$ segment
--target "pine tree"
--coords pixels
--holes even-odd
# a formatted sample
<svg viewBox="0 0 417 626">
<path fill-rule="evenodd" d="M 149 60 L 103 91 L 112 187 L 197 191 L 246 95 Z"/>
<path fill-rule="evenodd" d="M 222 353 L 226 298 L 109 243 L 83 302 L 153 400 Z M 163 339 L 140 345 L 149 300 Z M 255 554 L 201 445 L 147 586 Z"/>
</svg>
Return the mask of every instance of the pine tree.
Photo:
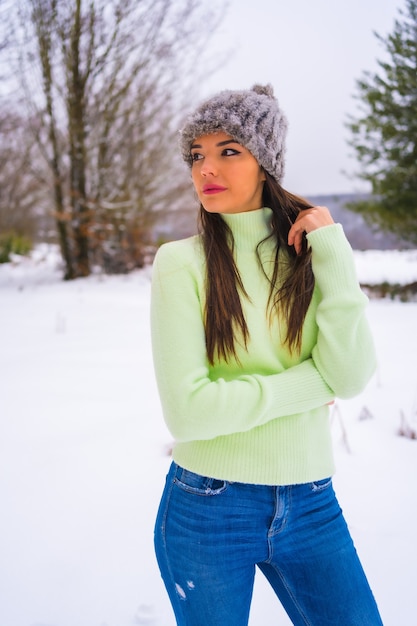
<svg viewBox="0 0 417 626">
<path fill-rule="evenodd" d="M 374 33 L 387 51 L 386 60 L 378 60 L 379 72 L 374 74 L 368 71 L 357 82 L 358 93 L 355 97 L 361 104 L 362 117 L 355 118 L 351 115 L 347 126 L 353 134 L 349 143 L 354 149 L 361 166 L 360 178 L 371 183 L 372 191 L 371 199 L 349 205 L 350 209 L 362 214 L 368 223 L 378 225 L 381 229 L 395 233 L 413 244 L 417 244 L 417 0 L 405 0 L 405 10 L 399 10 L 401 19 L 396 19 L 392 33 L 385 38 Z"/>
</svg>

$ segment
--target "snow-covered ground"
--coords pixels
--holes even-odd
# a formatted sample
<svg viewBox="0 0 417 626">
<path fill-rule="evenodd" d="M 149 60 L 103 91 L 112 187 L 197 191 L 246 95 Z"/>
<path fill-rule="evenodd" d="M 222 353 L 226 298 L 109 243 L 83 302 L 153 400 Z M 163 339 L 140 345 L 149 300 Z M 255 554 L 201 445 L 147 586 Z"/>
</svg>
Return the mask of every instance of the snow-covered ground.
<svg viewBox="0 0 417 626">
<path fill-rule="evenodd" d="M 62 282 L 54 255 L 39 249 L 32 259 L 0 266 L 0 495 L 0 626 L 174 626 L 174 621 L 153 554 L 153 524 L 164 479 L 170 461 L 167 450 L 171 441 L 162 420 L 152 369 L 148 323 L 150 269 L 119 277 L 96 276 L 72 282 Z M 336 489 L 382 613 L 385 626 L 411 626 L 416 623 L 415 588 L 417 577 L 417 441 L 398 436 L 401 412 L 417 430 L 417 304 L 372 299 L 368 315 L 374 331 L 379 359 L 379 370 L 362 396 L 335 404 L 332 419 L 337 466 Z M 417 251 L 397 252 L 355 252 L 359 277 L 364 282 L 410 282 L 417 279 Z M 250 626 L 284 626 L 290 623 L 266 583 L 257 576 Z"/>
</svg>

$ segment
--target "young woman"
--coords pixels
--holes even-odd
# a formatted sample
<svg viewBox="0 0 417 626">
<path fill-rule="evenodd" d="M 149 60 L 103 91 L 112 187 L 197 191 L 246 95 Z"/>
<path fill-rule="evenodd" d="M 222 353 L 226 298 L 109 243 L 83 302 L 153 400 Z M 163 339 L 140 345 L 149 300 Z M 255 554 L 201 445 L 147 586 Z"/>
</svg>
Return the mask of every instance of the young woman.
<svg viewBox="0 0 417 626">
<path fill-rule="evenodd" d="M 328 408 L 336 397 L 347 398 L 360 393 L 373 373 L 375 364 L 373 343 L 364 313 L 367 301 L 356 280 L 351 249 L 342 230 L 325 207 L 315 207 L 281 188 L 287 123 L 270 86 L 255 86 L 251 91 L 224 91 L 203 103 L 188 119 L 181 133 L 182 156 L 190 166 L 196 194 L 200 201 L 201 235 L 163 245 L 156 255 L 153 272 L 151 318 L 155 370 L 165 420 L 175 440 L 172 461 L 156 522 L 155 545 L 159 565 L 179 626 L 243 626 L 248 623 L 256 565 L 266 576 L 293 624 L 316 626 L 375 626 L 383 624 L 332 487 L 333 462 Z"/>
</svg>

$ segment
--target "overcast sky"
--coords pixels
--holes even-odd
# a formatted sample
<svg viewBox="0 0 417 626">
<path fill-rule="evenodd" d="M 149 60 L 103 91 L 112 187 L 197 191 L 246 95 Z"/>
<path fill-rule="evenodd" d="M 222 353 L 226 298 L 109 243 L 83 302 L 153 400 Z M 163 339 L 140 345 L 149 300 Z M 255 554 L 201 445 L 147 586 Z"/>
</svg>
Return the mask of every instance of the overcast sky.
<svg viewBox="0 0 417 626">
<path fill-rule="evenodd" d="M 377 71 L 376 59 L 384 59 L 385 51 L 373 33 L 375 31 L 384 37 L 392 32 L 395 19 L 400 18 L 399 9 L 405 7 L 405 0 L 230 0 L 230 6 L 217 32 L 209 42 L 214 51 L 231 50 L 227 61 L 201 87 L 202 96 L 210 95 L 219 90 L 249 88 L 256 82 L 272 84 L 276 95 L 289 121 L 284 187 L 299 194 L 342 193 L 369 189 L 362 180 L 351 180 L 342 173 L 344 169 L 351 173 L 358 169 L 358 164 L 351 156 L 351 148 L 346 144 L 350 134 L 344 126 L 348 113 L 355 113 L 355 82 L 366 70 Z"/>
</svg>

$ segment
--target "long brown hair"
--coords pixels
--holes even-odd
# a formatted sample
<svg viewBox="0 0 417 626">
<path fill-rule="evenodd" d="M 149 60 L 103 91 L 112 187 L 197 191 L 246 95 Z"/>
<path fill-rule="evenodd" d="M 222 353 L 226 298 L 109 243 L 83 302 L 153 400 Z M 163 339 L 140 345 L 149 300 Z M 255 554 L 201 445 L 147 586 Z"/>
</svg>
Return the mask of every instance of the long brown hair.
<svg viewBox="0 0 417 626">
<path fill-rule="evenodd" d="M 248 297 L 235 262 L 233 253 L 234 247 L 233 234 L 220 214 L 207 212 L 200 205 L 200 217 L 201 233 L 206 261 L 206 279 L 205 328 L 207 354 L 209 361 L 212 365 L 217 357 L 228 361 L 231 356 L 237 358 L 236 341 L 239 335 L 246 349 L 249 336 L 249 332 L 242 308 L 241 297 Z M 270 237 L 274 238 L 276 243 L 274 265 L 271 277 L 264 274 L 270 282 L 269 307 L 271 312 L 279 313 L 286 323 L 286 333 L 285 342 L 291 351 L 300 351 L 301 347 L 303 323 L 311 300 L 314 287 L 314 278 L 311 266 L 311 254 L 304 236 L 301 254 L 297 255 L 293 246 L 289 246 L 287 240 L 289 230 L 301 210 L 311 208 L 312 205 L 302 198 L 294 195 L 284 189 L 267 173 L 263 191 L 263 205 L 272 209 L 272 229 Z M 282 278 L 279 258 L 281 249 L 285 251 L 286 259 Z M 259 242 L 257 250 L 258 259 L 260 263 L 259 249 L 263 242 Z"/>
</svg>

